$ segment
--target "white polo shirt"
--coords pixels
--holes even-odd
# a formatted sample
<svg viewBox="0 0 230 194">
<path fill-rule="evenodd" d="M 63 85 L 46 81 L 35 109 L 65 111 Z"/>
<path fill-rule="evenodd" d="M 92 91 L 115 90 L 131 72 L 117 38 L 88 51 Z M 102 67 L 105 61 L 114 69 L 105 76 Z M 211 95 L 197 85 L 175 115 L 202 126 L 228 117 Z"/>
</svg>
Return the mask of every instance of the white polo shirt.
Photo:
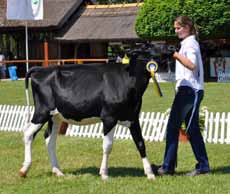
<svg viewBox="0 0 230 194">
<path fill-rule="evenodd" d="M 204 88 L 204 79 L 203 64 L 200 49 L 199 43 L 196 40 L 194 35 L 190 35 L 181 42 L 181 47 L 179 51 L 179 54 L 184 56 L 190 60 L 196 66 L 194 70 L 195 71 L 192 71 L 185 67 L 177 60 L 176 61 L 176 68 L 175 72 L 176 80 L 176 91 L 179 86 L 187 86 L 191 87 L 196 90 L 203 90 Z"/>
</svg>

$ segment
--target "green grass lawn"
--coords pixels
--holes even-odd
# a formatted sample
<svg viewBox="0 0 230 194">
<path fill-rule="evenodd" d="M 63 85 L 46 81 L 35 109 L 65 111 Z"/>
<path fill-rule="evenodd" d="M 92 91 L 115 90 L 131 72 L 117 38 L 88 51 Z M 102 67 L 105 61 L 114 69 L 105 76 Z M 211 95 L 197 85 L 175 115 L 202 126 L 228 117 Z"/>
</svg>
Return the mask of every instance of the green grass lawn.
<svg viewBox="0 0 230 194">
<path fill-rule="evenodd" d="M 229 145 L 223 144 L 206 144 L 208 154 L 211 168 L 211 174 L 207 176 L 189 177 L 184 176 L 183 174 L 193 169 L 196 162 L 189 143 L 180 143 L 178 153 L 178 166 L 175 176 L 159 177 L 154 181 L 150 181 L 145 177 L 141 160 L 132 140 L 115 140 L 113 150 L 109 162 L 110 177 L 108 181 L 102 182 L 98 174 L 102 156 L 102 139 L 93 139 L 58 136 L 57 145 L 57 154 L 61 167 L 66 175 L 65 177 L 58 178 L 51 175 L 51 169 L 45 144 L 43 137 L 44 128 L 37 136 L 33 145 L 33 164 L 27 178 L 19 178 L 18 171 L 22 164 L 24 156 L 24 147 L 22 139 L 23 133 L 4 132 L 0 132 L 0 194 L 49 194 L 47 193 L 67 194 L 71 193 L 76 194 L 150 194 L 154 193 L 159 194 L 230 194 L 230 158 Z M 229 83 L 207 83 L 205 86 L 205 97 L 202 105 L 208 106 L 209 111 L 230 112 L 230 107 L 228 100 L 230 96 Z M 161 83 L 162 90 L 164 94 L 163 98 L 157 97 L 151 84 L 144 95 L 142 111 L 146 111 L 163 112 L 170 107 L 173 99 L 174 92 L 172 83 Z M 8 82 L 0 82 L 0 104 L 17 104 L 21 105 L 25 104 L 24 85 L 24 81 Z M 165 143 L 153 142 L 146 142 L 146 147 L 148 156 L 151 163 L 161 164 L 164 155 Z"/>
<path fill-rule="evenodd" d="M 216 112 L 230 112 L 230 102 L 229 104 L 230 94 L 230 83 L 205 83 L 205 89 L 204 98 L 202 102 L 201 106 L 207 106 L 209 111 Z M 168 108 L 170 108 L 175 94 L 174 90 L 175 84 L 173 83 L 160 83 L 161 88 L 164 96 L 161 98 L 157 96 L 156 95 L 154 90 L 152 84 L 150 84 L 147 91 L 145 92 L 143 102 L 142 110 L 145 111 L 157 112 L 158 111 L 163 112 Z"/>
<path fill-rule="evenodd" d="M 18 171 L 21 166 L 23 159 L 23 146 L 22 133 L 0 132 L 0 193 L 14 194 L 19 193 L 27 194 L 29 193 L 40 194 L 54 193 L 67 194 L 71 193 L 76 194 L 150 194 L 154 193 L 161 194 L 226 194 L 230 193 L 230 160 L 229 145 L 211 144 L 207 144 L 207 149 L 209 156 L 212 173 L 206 176 L 192 177 L 186 177 L 183 174 L 193 169 L 195 164 L 195 160 L 190 147 L 189 143 L 180 143 L 178 155 L 178 166 L 176 176 L 159 177 L 154 181 L 147 180 L 144 174 L 141 160 L 133 142 L 129 140 L 115 140 L 109 163 L 110 177 L 107 182 L 103 182 L 98 175 L 102 153 L 102 139 L 88 139 L 72 137 L 59 136 L 57 143 L 57 154 L 61 166 L 66 176 L 61 178 L 55 177 L 51 174 L 51 170 L 43 138 L 41 132 L 37 137 L 33 145 L 33 164 L 27 178 L 19 178 Z M 160 164 L 162 160 L 165 143 L 146 143 L 149 160 L 153 163 Z"/>
</svg>

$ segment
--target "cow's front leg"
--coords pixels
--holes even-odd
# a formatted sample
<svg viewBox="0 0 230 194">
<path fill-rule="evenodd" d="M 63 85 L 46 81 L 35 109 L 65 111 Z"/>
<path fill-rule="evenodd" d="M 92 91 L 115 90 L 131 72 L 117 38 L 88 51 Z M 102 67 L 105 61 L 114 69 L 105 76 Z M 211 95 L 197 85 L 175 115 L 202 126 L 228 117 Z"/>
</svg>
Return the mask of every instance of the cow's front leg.
<svg viewBox="0 0 230 194">
<path fill-rule="evenodd" d="M 48 128 L 45 135 L 46 140 L 46 144 L 48 148 L 49 157 L 51 162 L 52 168 L 52 172 L 57 176 L 64 176 L 63 172 L 61 171 L 59 166 L 58 163 L 56 155 L 56 142 L 58 130 L 61 124 L 61 121 L 56 118 L 58 117 L 54 116 L 53 115 L 52 120 L 49 121 Z"/>
<path fill-rule="evenodd" d="M 113 142 L 113 138 L 115 130 L 115 126 L 109 133 L 104 136 L 103 141 L 103 156 L 102 160 L 99 174 L 101 175 L 102 180 L 107 180 L 108 178 L 108 162 L 109 154 L 111 153 Z"/>
<path fill-rule="evenodd" d="M 139 122 L 139 120 L 133 122 L 130 127 L 131 134 L 134 141 L 142 159 L 144 170 L 145 174 L 146 174 L 148 179 L 155 179 L 155 176 L 152 170 L 151 165 L 147 158 L 146 154 L 146 150 L 144 140 L 142 136 L 141 130 Z"/>
<path fill-rule="evenodd" d="M 21 177 L 25 177 L 32 163 L 32 153 L 31 155 L 32 149 L 32 143 L 34 138 L 34 134 L 42 127 L 42 124 L 39 124 L 29 123 L 24 130 L 24 140 L 25 148 L 24 146 L 25 151 L 24 156 L 25 157 L 24 160 L 23 165 L 19 172 L 19 174 Z"/>
</svg>

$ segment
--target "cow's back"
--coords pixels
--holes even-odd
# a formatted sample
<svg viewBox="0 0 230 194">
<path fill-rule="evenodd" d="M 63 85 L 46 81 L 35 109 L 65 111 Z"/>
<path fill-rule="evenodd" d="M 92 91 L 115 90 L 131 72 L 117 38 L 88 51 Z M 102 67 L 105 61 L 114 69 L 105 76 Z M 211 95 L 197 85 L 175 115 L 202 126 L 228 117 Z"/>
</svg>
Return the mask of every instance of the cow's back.
<svg viewBox="0 0 230 194">
<path fill-rule="evenodd" d="M 122 108 L 124 104 L 129 105 L 128 100 L 132 101 L 131 95 L 134 88 L 135 80 L 129 76 L 129 74 L 125 67 L 121 64 L 107 64 L 97 63 L 95 64 L 71 65 L 43 68 L 37 68 L 31 76 L 32 80 L 32 87 L 36 97 L 35 103 L 46 111 L 50 111 L 57 109 L 66 118 L 73 118 L 76 120 L 89 117 L 100 116 L 102 109 L 108 108 L 114 114 Z"/>
<path fill-rule="evenodd" d="M 75 117 L 75 120 L 79 120 L 83 118 L 96 116 L 100 116 L 102 109 L 106 106 L 113 106 L 114 104 L 118 105 L 121 101 L 124 102 L 124 98 L 127 98 L 127 88 L 125 88 L 126 82 L 129 82 L 128 73 L 123 65 L 117 64 L 85 64 L 81 65 L 62 67 L 57 71 L 55 83 L 53 92 L 56 99 L 55 98 L 56 105 L 59 111 L 63 113 L 66 118 Z M 77 116 L 73 116 L 77 114 Z"/>
</svg>

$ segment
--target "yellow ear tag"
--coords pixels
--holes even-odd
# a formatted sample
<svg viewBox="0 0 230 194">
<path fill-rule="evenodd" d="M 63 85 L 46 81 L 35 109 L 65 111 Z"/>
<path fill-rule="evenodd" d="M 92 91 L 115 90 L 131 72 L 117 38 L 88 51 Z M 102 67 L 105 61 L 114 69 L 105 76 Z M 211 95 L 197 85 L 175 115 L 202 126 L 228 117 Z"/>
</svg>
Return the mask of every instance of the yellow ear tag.
<svg viewBox="0 0 230 194">
<path fill-rule="evenodd" d="M 149 70 L 152 79 L 153 81 L 154 88 L 156 92 L 160 97 L 164 95 L 162 93 L 160 87 L 155 77 L 155 73 L 158 69 L 158 65 L 156 61 L 152 60 L 150 61 L 146 64 L 146 68 L 148 72 Z"/>
<path fill-rule="evenodd" d="M 127 55 L 125 53 L 125 55 L 122 59 L 122 64 L 129 64 L 129 59 Z"/>
</svg>

